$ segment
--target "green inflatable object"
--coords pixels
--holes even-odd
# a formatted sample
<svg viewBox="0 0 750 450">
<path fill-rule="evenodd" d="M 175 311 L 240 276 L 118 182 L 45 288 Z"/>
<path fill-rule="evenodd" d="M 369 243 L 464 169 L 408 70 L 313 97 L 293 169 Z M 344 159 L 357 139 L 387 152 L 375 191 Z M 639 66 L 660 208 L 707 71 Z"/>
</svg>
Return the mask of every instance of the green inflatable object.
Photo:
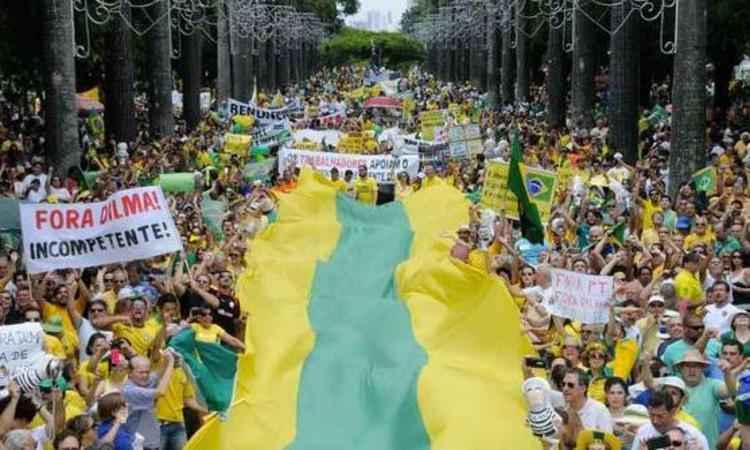
<svg viewBox="0 0 750 450">
<path fill-rule="evenodd" d="M 191 172 L 183 172 L 181 173 L 176 173 L 162 174 L 159 176 L 158 183 L 164 192 L 182 192 L 191 193 L 195 191 L 195 175 Z"/>
</svg>

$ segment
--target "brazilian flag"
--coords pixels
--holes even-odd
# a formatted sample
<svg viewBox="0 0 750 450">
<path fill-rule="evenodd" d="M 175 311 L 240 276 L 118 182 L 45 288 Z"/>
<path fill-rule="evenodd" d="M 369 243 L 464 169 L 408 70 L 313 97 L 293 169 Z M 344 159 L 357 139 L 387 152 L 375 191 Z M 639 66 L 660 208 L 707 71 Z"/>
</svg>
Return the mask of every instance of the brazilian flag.
<svg viewBox="0 0 750 450">
<path fill-rule="evenodd" d="M 536 205 L 530 200 L 521 170 L 520 166 L 522 159 L 522 152 L 518 136 L 518 132 L 514 132 L 511 151 L 511 158 L 508 175 L 508 189 L 515 195 L 518 200 L 518 204 L 519 216 L 521 224 L 522 235 L 528 240 L 533 243 L 539 244 L 543 243 L 544 237 L 544 228 L 542 224 L 540 215 Z"/>
<path fill-rule="evenodd" d="M 280 196 L 278 221 L 254 239 L 246 271 L 239 277 L 237 289 L 242 308 L 249 316 L 245 337 L 254 364 L 245 366 L 241 355 L 237 374 L 235 399 L 224 421 L 212 417 L 191 439 L 185 450 L 537 450 L 541 446 L 525 425 L 526 408 L 521 389 L 523 374 L 515 368 L 524 355 L 534 352 L 526 335 L 521 333 L 519 313 L 504 284 L 498 278 L 450 257 L 451 242 L 440 235 L 446 230 L 455 230 L 465 223 L 469 203 L 457 189 L 442 184 L 414 193 L 402 201 L 376 206 L 362 204 L 337 191 L 330 181 L 305 167 L 294 192 Z"/>
</svg>

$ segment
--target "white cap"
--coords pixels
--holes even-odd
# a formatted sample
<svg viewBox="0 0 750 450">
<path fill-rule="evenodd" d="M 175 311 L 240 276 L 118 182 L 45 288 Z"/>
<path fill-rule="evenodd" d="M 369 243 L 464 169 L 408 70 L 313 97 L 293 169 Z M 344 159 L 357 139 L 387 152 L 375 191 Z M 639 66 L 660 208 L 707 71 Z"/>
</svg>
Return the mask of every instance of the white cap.
<svg viewBox="0 0 750 450">
<path fill-rule="evenodd" d="M 674 387 L 681 390 L 683 394 L 687 392 L 687 388 L 685 382 L 680 378 L 676 376 L 669 376 L 663 377 L 656 380 L 656 385 L 662 387 L 667 386 Z"/>
<path fill-rule="evenodd" d="M 660 295 L 652 295 L 648 300 L 647 305 L 651 305 L 653 303 L 659 302 L 663 304 L 665 304 L 665 302 L 664 298 Z"/>
<path fill-rule="evenodd" d="M 615 160 L 619 160 L 618 161 L 623 159 L 623 157 L 622 153 L 618 152 L 616 152 L 613 157 L 614 157 Z"/>
<path fill-rule="evenodd" d="M 125 288 L 120 289 L 118 293 L 118 300 L 133 299 L 138 297 L 137 293 L 133 289 L 129 287 L 125 287 Z"/>
</svg>

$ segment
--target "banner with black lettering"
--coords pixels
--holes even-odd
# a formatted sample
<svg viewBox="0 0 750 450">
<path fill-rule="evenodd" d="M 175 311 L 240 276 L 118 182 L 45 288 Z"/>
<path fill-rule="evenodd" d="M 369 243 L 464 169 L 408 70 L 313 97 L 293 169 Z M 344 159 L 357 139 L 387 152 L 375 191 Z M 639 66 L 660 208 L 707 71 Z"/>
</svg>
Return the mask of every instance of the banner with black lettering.
<svg viewBox="0 0 750 450">
<path fill-rule="evenodd" d="M 389 184 L 394 183 L 397 173 L 404 171 L 412 178 L 416 177 L 419 169 L 419 155 L 406 155 L 399 157 L 395 157 L 389 154 L 371 155 L 323 152 L 282 148 L 278 154 L 278 170 L 281 175 L 289 167 L 301 167 L 305 165 L 309 165 L 328 174 L 333 167 L 338 168 L 342 178 L 346 170 L 352 170 L 356 175 L 360 165 L 365 165 L 368 169 L 368 175 L 374 178 L 379 183 Z"/>
<path fill-rule="evenodd" d="M 244 115 L 253 116 L 259 124 L 264 125 L 282 122 L 288 119 L 290 108 L 286 106 L 282 108 L 272 109 L 262 108 L 251 102 L 247 103 L 241 102 L 230 98 L 227 103 L 229 117 L 232 117 L 236 115 Z"/>
<path fill-rule="evenodd" d="M 32 366 L 44 355 L 43 346 L 44 333 L 39 322 L 28 322 L 20 324 L 0 326 L 0 379 L 13 374 L 19 369 Z"/>
<path fill-rule="evenodd" d="M 28 272 L 36 273 L 68 268 L 82 268 L 149 258 L 163 254 L 182 250 L 182 243 L 170 213 L 168 204 L 160 187 L 144 187 L 120 191 L 109 197 L 106 201 L 93 203 L 55 204 L 19 204 L 23 242 L 24 258 Z"/>
</svg>

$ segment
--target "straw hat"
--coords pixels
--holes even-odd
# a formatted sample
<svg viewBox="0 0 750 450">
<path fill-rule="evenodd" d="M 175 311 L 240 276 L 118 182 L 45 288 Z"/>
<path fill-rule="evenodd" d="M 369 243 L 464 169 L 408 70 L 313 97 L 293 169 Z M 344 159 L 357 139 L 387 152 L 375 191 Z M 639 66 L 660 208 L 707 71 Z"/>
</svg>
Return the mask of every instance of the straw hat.
<svg viewBox="0 0 750 450">
<path fill-rule="evenodd" d="M 695 363 L 701 364 L 708 367 L 709 363 L 705 359 L 701 353 L 696 350 L 688 350 L 676 364 L 676 366 L 684 364 Z"/>
</svg>

